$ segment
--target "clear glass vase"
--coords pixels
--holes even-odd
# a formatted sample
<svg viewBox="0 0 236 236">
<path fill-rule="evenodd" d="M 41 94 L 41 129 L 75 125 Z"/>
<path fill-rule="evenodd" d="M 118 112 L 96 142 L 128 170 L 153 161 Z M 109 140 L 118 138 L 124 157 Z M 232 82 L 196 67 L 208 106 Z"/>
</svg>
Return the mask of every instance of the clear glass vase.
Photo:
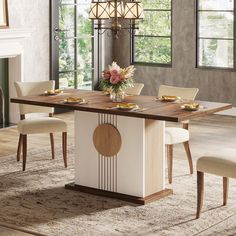
<svg viewBox="0 0 236 236">
<path fill-rule="evenodd" d="M 125 93 L 122 91 L 118 91 L 120 92 L 113 92 L 110 94 L 110 98 L 112 102 L 120 102 L 124 101 L 125 97 Z"/>
</svg>

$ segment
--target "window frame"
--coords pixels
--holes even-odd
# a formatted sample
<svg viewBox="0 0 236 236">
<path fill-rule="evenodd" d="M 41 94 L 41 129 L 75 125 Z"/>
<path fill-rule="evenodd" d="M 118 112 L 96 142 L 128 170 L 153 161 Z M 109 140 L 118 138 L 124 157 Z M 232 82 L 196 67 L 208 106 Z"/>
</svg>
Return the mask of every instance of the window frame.
<svg viewBox="0 0 236 236">
<path fill-rule="evenodd" d="M 171 20 L 171 29 L 170 36 L 161 36 L 143 35 L 135 35 L 135 30 L 132 30 L 130 40 L 130 52 L 131 64 L 134 65 L 152 66 L 155 67 L 164 67 L 171 68 L 173 63 L 173 0 L 169 0 L 171 1 L 170 9 L 144 9 L 144 13 L 145 15 L 145 11 L 157 11 L 164 12 L 162 11 L 170 12 Z M 170 54 L 171 58 L 170 63 L 160 63 L 152 62 L 154 63 L 149 62 L 145 62 L 135 61 L 135 37 L 144 37 L 163 38 L 169 38 L 170 40 L 171 46 L 170 48 L 171 52 Z"/>
<path fill-rule="evenodd" d="M 195 3 L 195 9 L 196 29 L 196 65 L 195 65 L 197 69 L 210 70 L 219 70 L 231 72 L 235 72 L 236 70 L 236 0 L 233 0 L 234 6 L 234 7 L 233 11 L 231 10 L 199 10 L 199 1 L 201 0 L 196 0 Z M 231 68 L 227 67 L 211 66 L 203 66 L 199 65 L 200 53 L 199 48 L 200 50 L 200 39 L 212 39 L 225 40 L 223 39 L 225 38 L 213 37 L 212 38 L 206 37 L 200 37 L 199 34 L 200 29 L 199 24 L 199 12 L 205 12 L 203 11 L 214 12 L 233 12 L 233 36 L 233 40 L 232 38 L 233 44 L 233 67 Z M 224 39 L 226 40 L 230 40 L 231 39 Z"/>
</svg>

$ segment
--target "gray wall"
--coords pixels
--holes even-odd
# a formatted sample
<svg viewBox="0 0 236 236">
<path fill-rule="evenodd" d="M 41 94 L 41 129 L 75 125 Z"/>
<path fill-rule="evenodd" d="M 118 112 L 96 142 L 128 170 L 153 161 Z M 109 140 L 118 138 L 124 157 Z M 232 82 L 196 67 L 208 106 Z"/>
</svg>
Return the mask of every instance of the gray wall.
<svg viewBox="0 0 236 236">
<path fill-rule="evenodd" d="M 197 98 L 203 100 L 223 102 L 232 102 L 236 107 L 236 73 L 222 70 L 208 70 L 195 68 L 196 60 L 195 46 L 196 41 L 195 36 L 195 0 L 173 0 L 173 64 L 171 68 L 140 66 L 136 66 L 135 81 L 142 82 L 146 85 L 143 90 L 143 94 L 156 95 L 158 90 L 159 85 L 163 84 L 187 87 L 198 87 L 200 90 Z M 113 58 L 122 66 L 127 66 L 130 62 L 130 57 L 129 53 L 130 47 L 129 37 L 127 33 L 123 33 L 118 40 L 114 40 L 114 53 Z"/>
</svg>

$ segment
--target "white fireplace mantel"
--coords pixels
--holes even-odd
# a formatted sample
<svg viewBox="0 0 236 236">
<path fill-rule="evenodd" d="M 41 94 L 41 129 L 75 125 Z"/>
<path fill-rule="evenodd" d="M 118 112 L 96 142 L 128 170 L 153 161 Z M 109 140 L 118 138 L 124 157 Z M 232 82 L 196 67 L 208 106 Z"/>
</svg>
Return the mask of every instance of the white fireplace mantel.
<svg viewBox="0 0 236 236">
<path fill-rule="evenodd" d="M 9 28 L 7 29 L 0 29 L 0 58 L 9 58 L 9 98 L 16 97 L 16 94 L 14 86 L 14 82 L 19 81 L 24 81 L 24 45 L 23 40 L 30 37 L 33 31 L 32 29 L 20 28 Z M 10 122 L 12 123 L 16 123 L 19 119 L 19 117 L 18 106 L 9 102 L 9 112 Z"/>
<path fill-rule="evenodd" d="M 5 29 L 1 29 L 0 32 L 0 40 L 10 40 L 21 39 L 25 38 L 30 37 L 33 31 L 32 29 L 26 28 L 7 28 Z"/>
</svg>

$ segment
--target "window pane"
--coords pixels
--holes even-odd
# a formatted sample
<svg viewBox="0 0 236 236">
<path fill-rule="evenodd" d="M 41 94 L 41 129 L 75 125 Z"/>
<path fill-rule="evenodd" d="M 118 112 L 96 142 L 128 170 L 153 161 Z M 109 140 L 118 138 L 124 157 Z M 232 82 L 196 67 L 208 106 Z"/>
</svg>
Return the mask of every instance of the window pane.
<svg viewBox="0 0 236 236">
<path fill-rule="evenodd" d="M 92 60 L 92 42 L 91 38 L 79 38 L 77 42 L 77 46 L 78 54 L 77 56 L 78 64 L 77 66 L 80 68 L 84 68 L 88 63 L 91 64 Z"/>
<path fill-rule="evenodd" d="M 77 0 L 77 4 L 88 4 L 86 5 L 90 6 L 91 0 Z"/>
<path fill-rule="evenodd" d="M 74 4 L 74 0 L 60 0 L 60 4 Z"/>
<path fill-rule="evenodd" d="M 199 36 L 202 37 L 207 37 L 228 38 L 233 38 L 233 34 L 234 28 L 233 30 L 234 21 L 233 23 L 234 19 L 233 13 L 229 12 L 200 12 L 199 15 Z"/>
<path fill-rule="evenodd" d="M 63 37 L 60 41 L 59 54 L 59 69 L 60 73 L 61 71 L 74 70 L 74 40 L 72 39 L 68 40 L 64 40 Z"/>
<path fill-rule="evenodd" d="M 78 52 L 77 57 L 78 65 L 77 63 L 78 77 L 78 87 L 80 87 L 84 85 L 84 83 L 88 85 L 86 85 L 87 88 L 89 83 L 91 86 L 92 76 L 92 41 L 91 37 L 89 38 L 79 38 L 77 42 L 77 48 Z"/>
<path fill-rule="evenodd" d="M 74 6 L 66 5 L 62 5 L 61 7 L 60 5 L 59 18 L 59 29 L 63 31 L 60 33 L 60 37 L 64 36 L 65 37 L 73 37 L 74 35 Z"/>
<path fill-rule="evenodd" d="M 202 10 L 233 10 L 234 8 L 234 0 L 199 0 L 199 9 Z"/>
<path fill-rule="evenodd" d="M 233 68 L 233 40 L 225 40 L 205 39 L 200 39 L 199 44 L 199 65 L 201 66 L 212 67 Z"/>
<path fill-rule="evenodd" d="M 61 89 L 70 88 L 74 88 L 74 72 L 69 72 L 71 73 L 60 73 L 59 76 L 59 88 Z"/>
<path fill-rule="evenodd" d="M 145 16 L 144 20 L 140 21 L 139 26 L 139 30 L 136 31 L 136 34 L 145 35 L 167 36 L 169 36 L 171 35 L 171 12 L 167 11 L 145 11 Z"/>
<path fill-rule="evenodd" d="M 171 39 L 169 38 L 149 37 L 136 37 L 135 40 L 135 53 L 134 51 L 135 62 L 155 63 L 162 64 L 171 64 Z"/>
<path fill-rule="evenodd" d="M 79 89 L 90 90 L 92 89 L 92 69 L 90 68 L 89 70 L 85 71 L 81 69 L 81 71 L 79 68 L 77 75 L 77 86 Z"/>
<path fill-rule="evenodd" d="M 77 6 L 77 12 L 78 10 L 77 17 L 77 26 L 78 36 L 80 37 L 84 35 L 91 35 L 92 33 L 92 22 L 89 18 L 89 14 L 88 14 L 90 6 L 88 5 L 81 5 L 81 4 Z"/>
<path fill-rule="evenodd" d="M 144 9 L 171 9 L 171 0 L 143 0 L 140 2 L 142 2 Z"/>
</svg>

